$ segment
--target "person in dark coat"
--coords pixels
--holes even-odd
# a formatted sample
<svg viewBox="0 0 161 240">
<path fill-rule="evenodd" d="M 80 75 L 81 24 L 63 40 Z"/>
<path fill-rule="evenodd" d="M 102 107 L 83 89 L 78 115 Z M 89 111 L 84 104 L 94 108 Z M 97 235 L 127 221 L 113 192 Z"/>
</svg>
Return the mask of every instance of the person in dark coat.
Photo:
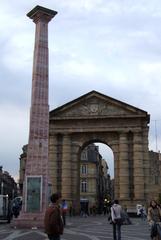
<svg viewBox="0 0 161 240">
<path fill-rule="evenodd" d="M 64 234 L 63 233 L 63 231 L 64 225 L 63 227 L 63 222 L 61 214 L 61 211 L 59 206 L 60 198 L 60 194 L 56 193 L 55 193 L 50 196 L 51 203 L 47 209 L 45 213 L 44 222 L 45 231 L 48 236 L 48 239 L 51 240 L 60 240 L 60 235 Z"/>
</svg>

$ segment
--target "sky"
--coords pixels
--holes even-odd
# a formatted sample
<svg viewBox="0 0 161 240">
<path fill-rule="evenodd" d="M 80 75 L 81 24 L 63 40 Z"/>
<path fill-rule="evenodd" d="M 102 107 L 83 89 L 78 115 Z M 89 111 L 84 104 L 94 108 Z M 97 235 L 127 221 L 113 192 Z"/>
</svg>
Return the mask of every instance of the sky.
<svg viewBox="0 0 161 240">
<path fill-rule="evenodd" d="M 0 68 L 0 165 L 13 176 L 17 179 L 19 172 L 19 158 L 22 151 L 22 146 L 28 142 L 29 120 L 29 112 L 31 100 L 31 87 L 32 75 L 33 53 L 35 33 L 35 24 L 25 15 L 37 5 L 52 9 L 58 12 L 54 19 L 49 23 L 49 103 L 51 110 L 76 98 L 93 90 L 97 91 L 146 111 L 150 114 L 149 146 L 149 150 L 157 151 L 161 150 L 161 96 L 160 92 L 161 88 L 161 0 L 155 0 L 52 0 L 36 1 L 32 0 L 28 1 L 16 0 L 12 1 L 8 0 L 0 0 L 0 47 L 1 51 Z M 104 145 L 101 150 L 104 158 L 108 158 L 108 154 L 104 150 Z M 112 170 L 112 162 L 108 162 Z"/>
</svg>

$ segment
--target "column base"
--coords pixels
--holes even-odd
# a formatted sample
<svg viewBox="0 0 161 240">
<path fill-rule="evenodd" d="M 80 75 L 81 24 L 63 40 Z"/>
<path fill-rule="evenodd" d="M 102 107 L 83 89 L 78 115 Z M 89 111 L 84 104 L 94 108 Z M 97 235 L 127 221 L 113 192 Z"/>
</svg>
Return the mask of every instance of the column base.
<svg viewBox="0 0 161 240">
<path fill-rule="evenodd" d="M 42 213 L 22 213 L 24 214 L 19 214 L 21 215 L 17 218 L 14 218 L 11 223 L 11 227 L 16 228 L 20 228 L 37 229 L 44 228 L 44 214 Z"/>
</svg>

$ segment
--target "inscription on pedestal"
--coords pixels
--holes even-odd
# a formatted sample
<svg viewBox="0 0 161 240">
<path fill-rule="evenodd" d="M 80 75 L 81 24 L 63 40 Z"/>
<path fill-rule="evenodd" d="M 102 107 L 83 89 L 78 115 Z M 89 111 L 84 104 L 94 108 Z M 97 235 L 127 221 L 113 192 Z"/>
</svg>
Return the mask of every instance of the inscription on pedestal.
<svg viewBox="0 0 161 240">
<path fill-rule="evenodd" d="M 26 212 L 30 212 L 34 213 L 35 212 L 40 212 L 42 207 L 42 176 L 26 176 L 26 180 L 27 184 L 26 189 L 27 192 L 26 197 L 27 195 L 26 204 Z"/>
</svg>

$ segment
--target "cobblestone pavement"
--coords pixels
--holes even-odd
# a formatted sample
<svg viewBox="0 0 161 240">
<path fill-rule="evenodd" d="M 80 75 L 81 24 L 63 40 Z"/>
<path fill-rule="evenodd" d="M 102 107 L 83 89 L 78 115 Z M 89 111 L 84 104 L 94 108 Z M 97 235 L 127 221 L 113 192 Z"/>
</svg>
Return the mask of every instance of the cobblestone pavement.
<svg viewBox="0 0 161 240">
<path fill-rule="evenodd" d="M 112 240 L 112 225 L 108 221 L 106 216 L 92 216 L 85 218 L 77 217 L 67 218 L 67 225 L 64 232 L 63 237 L 62 235 L 61 240 Z M 47 237 L 43 230 L 35 229 L 30 229 L 26 230 L 22 229 L 14 229 L 10 227 L 10 224 L 2 223 L 0 225 L 0 240 L 47 240 Z M 122 240 L 150 240 L 149 228 L 147 222 L 140 219 L 132 219 L 132 225 L 122 225 Z"/>
</svg>

